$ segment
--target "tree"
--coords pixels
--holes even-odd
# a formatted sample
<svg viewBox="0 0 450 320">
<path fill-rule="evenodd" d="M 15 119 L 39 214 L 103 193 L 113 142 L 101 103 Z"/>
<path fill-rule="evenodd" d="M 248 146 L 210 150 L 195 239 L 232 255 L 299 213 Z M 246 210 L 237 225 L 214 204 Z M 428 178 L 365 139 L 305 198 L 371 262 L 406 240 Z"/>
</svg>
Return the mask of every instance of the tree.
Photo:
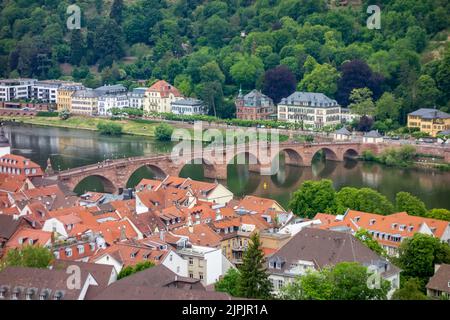
<svg viewBox="0 0 450 320">
<path fill-rule="evenodd" d="M 172 137 L 173 131 L 174 130 L 173 127 L 165 123 L 160 123 L 155 129 L 155 135 L 158 141 L 170 141 Z"/>
<path fill-rule="evenodd" d="M 200 68 L 201 77 L 201 81 L 204 82 L 209 82 L 218 81 L 218 82 L 223 84 L 225 80 L 225 77 L 216 61 L 210 61 Z"/>
<path fill-rule="evenodd" d="M 407 192 L 399 192 L 396 196 L 396 210 L 400 212 L 406 212 L 411 215 L 425 217 L 427 214 L 427 210 L 423 201 Z"/>
<path fill-rule="evenodd" d="M 266 71 L 264 75 L 262 92 L 268 96 L 277 104 L 282 100 L 280 99 L 287 97 L 295 91 L 296 87 L 296 82 L 295 75 L 290 71 L 288 67 L 284 66 L 280 66 Z"/>
<path fill-rule="evenodd" d="M 97 128 L 101 134 L 106 135 L 116 136 L 120 136 L 122 134 L 123 128 L 121 125 L 113 122 L 106 122 L 102 121 L 104 122 L 100 122 L 97 124 Z"/>
<path fill-rule="evenodd" d="M 363 188 L 359 189 L 350 187 L 344 187 L 337 193 L 335 197 L 336 205 L 336 214 L 343 214 L 348 209 L 379 214 L 386 215 L 391 213 L 394 211 L 394 207 L 392 204 L 385 196 L 374 190 L 369 188 Z"/>
<path fill-rule="evenodd" d="M 433 78 L 428 75 L 421 75 L 417 81 L 417 88 L 416 105 L 423 107 L 433 107 L 436 103 L 441 94 L 441 93 L 437 87 L 435 82 Z"/>
<path fill-rule="evenodd" d="M 421 284 L 419 279 L 415 278 L 411 278 L 404 282 L 404 283 L 402 287 L 396 290 L 393 294 L 391 299 L 394 300 L 426 300 L 428 299 L 426 295 L 421 291 Z"/>
<path fill-rule="evenodd" d="M 253 89 L 256 82 L 264 72 L 264 66 L 262 62 L 258 57 L 254 56 L 241 57 L 231 68 L 230 71 L 231 76 L 235 82 L 235 83 L 242 84 L 243 87 L 249 89 Z"/>
<path fill-rule="evenodd" d="M 114 0 L 114 1 L 111 8 L 110 17 L 111 19 L 115 20 L 118 25 L 119 25 L 122 23 L 123 19 L 123 15 L 124 5 L 123 0 Z"/>
<path fill-rule="evenodd" d="M 425 291 L 425 286 L 429 279 L 434 273 L 434 268 L 435 264 L 450 263 L 450 248 L 449 244 L 440 241 L 440 239 L 427 235 L 419 233 L 415 233 L 413 237 L 406 239 L 400 244 L 398 258 L 394 261 L 402 270 L 401 274 L 405 279 L 414 278 L 418 278 L 421 286 L 421 291 Z"/>
<path fill-rule="evenodd" d="M 426 216 L 430 218 L 448 221 L 450 221 L 450 210 L 444 209 L 433 209 L 429 211 Z"/>
<path fill-rule="evenodd" d="M 357 59 L 344 63 L 341 67 L 341 77 L 338 82 L 338 89 L 336 97 L 338 101 L 341 105 L 346 106 L 349 104 L 349 99 L 351 94 L 354 89 L 362 88 L 366 88 L 370 89 L 374 96 L 374 99 L 378 99 L 382 95 L 381 85 L 384 79 L 380 74 L 374 73 L 372 71 L 366 62 Z"/>
<path fill-rule="evenodd" d="M 337 70 L 332 66 L 328 64 L 321 65 L 317 65 L 311 72 L 306 74 L 298 86 L 298 89 L 310 92 L 319 92 L 333 98 L 337 90 L 337 81 L 339 78 L 339 74 Z"/>
<path fill-rule="evenodd" d="M 262 299 L 267 299 L 271 297 L 272 286 L 266 270 L 264 254 L 261 248 L 260 238 L 258 233 L 254 233 L 251 237 L 250 245 L 244 255 L 242 266 L 240 268 L 241 275 L 238 284 L 238 292 L 240 297 Z"/>
<path fill-rule="evenodd" d="M 76 29 L 71 31 L 70 45 L 71 53 L 70 58 L 70 62 L 74 65 L 79 65 L 83 57 L 85 49 L 84 47 L 82 34 L 80 29 Z"/>
<path fill-rule="evenodd" d="M 65 120 L 69 119 L 70 117 L 70 112 L 66 109 L 62 110 L 59 114 L 59 118 L 64 121 Z"/>
<path fill-rule="evenodd" d="M 375 114 L 377 119 L 380 120 L 392 119 L 394 121 L 398 121 L 400 115 L 400 111 L 402 104 L 401 99 L 397 99 L 392 93 L 386 92 L 375 102 L 376 109 Z"/>
<path fill-rule="evenodd" d="M 210 45 L 216 48 L 222 46 L 229 33 L 230 26 L 228 21 L 222 18 L 217 15 L 214 15 L 208 19 L 205 23 L 204 28 L 204 33 Z"/>
<path fill-rule="evenodd" d="M 7 254 L 3 261 L 6 266 L 16 266 L 34 268 L 45 268 L 50 265 L 54 258 L 53 254 L 47 248 L 39 246 L 25 246 L 21 248 L 16 248 L 9 250 Z"/>
<path fill-rule="evenodd" d="M 373 116 L 375 113 L 375 105 L 372 99 L 372 91 L 367 88 L 361 88 L 357 89 L 353 89 L 351 93 L 350 98 L 351 103 L 349 106 L 352 112 L 362 116 Z"/>
<path fill-rule="evenodd" d="M 390 283 L 386 280 L 382 279 L 379 287 L 372 288 L 368 286 L 370 273 L 367 272 L 367 267 L 361 265 L 355 262 L 341 262 L 332 267 L 328 266 L 318 271 L 310 271 L 306 274 L 295 279 L 293 283 L 286 285 L 281 291 L 281 299 L 309 300 L 383 300 L 387 299 L 387 294 L 390 288 Z"/>
<path fill-rule="evenodd" d="M 120 272 L 117 277 L 118 280 L 122 279 L 138 272 L 154 267 L 155 265 L 153 262 L 149 261 L 143 261 L 145 262 L 140 262 L 138 263 L 134 266 L 125 266 Z"/>
<path fill-rule="evenodd" d="M 355 234 L 354 236 L 367 246 L 367 247 L 381 256 L 386 256 L 387 254 L 385 251 L 376 240 L 374 240 L 372 236 L 367 230 L 363 229 L 359 229 Z"/>
<path fill-rule="evenodd" d="M 122 30 L 118 24 L 114 20 L 110 19 L 106 19 L 96 29 L 94 34 L 94 38 L 93 49 L 95 53 L 97 58 L 104 60 L 109 57 L 112 57 L 112 59 L 116 59 L 121 58 L 124 54 L 124 41 L 123 37 Z"/>
<path fill-rule="evenodd" d="M 239 294 L 238 289 L 238 285 L 240 281 L 240 277 L 241 277 L 240 273 L 237 269 L 233 268 L 230 268 L 224 276 L 224 277 L 219 280 L 219 281 L 215 283 L 215 290 L 221 292 L 225 292 L 231 295 L 231 296 L 238 297 Z"/>
<path fill-rule="evenodd" d="M 308 180 L 303 182 L 301 186 L 294 194 L 288 206 L 296 214 L 302 217 L 313 218 L 318 213 L 323 213 L 334 212 L 335 204 L 335 190 L 332 181 L 324 178 L 323 180 L 317 181 Z"/>
</svg>

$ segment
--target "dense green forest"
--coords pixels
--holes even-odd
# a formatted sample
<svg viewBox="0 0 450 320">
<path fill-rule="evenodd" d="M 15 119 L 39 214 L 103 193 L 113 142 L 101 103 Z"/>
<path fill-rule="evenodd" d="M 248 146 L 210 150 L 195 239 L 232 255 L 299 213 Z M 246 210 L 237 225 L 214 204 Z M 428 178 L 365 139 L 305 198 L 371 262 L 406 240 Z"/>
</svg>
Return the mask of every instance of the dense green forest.
<svg viewBox="0 0 450 320">
<path fill-rule="evenodd" d="M 230 0 L 226 1 L 194 0 L 79 0 L 2 0 L 0 7 L 0 77 L 36 77 L 40 79 L 75 79 L 90 87 L 119 82 L 130 88 L 137 86 L 136 80 L 145 80 L 148 84 L 157 79 L 164 79 L 174 84 L 186 95 L 198 97 L 215 106 L 220 117 L 233 117 L 233 99 L 241 86 L 244 92 L 258 87 L 276 101 L 297 89 L 322 92 L 336 99 L 344 106 L 355 104 L 376 116 L 378 127 L 394 127 L 397 123 L 404 123 L 407 113 L 420 107 L 436 107 L 450 112 L 450 51 L 448 43 L 449 32 L 450 2 L 446 0 L 390 0 L 362 1 L 361 5 L 343 7 L 335 6 L 334 1 L 316 0 Z M 66 27 L 67 7 L 73 2 L 81 7 L 81 30 L 70 30 Z M 378 4 L 381 9 L 381 30 L 367 28 L 366 21 L 369 15 L 365 10 L 369 4 Z M 351 96 L 353 88 L 369 88 Z"/>
</svg>

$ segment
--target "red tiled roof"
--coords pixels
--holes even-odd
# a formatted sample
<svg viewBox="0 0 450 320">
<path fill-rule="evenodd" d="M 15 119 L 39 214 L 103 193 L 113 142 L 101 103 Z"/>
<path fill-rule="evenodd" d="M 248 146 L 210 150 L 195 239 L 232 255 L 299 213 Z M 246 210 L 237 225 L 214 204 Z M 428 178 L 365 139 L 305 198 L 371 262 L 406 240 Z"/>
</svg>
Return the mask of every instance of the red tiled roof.
<svg viewBox="0 0 450 320">
<path fill-rule="evenodd" d="M 148 87 L 147 92 L 157 92 L 164 98 L 169 96 L 169 94 L 173 94 L 176 97 L 183 97 L 183 96 L 179 91 L 177 88 L 163 80 L 159 80 L 149 88 Z"/>
</svg>

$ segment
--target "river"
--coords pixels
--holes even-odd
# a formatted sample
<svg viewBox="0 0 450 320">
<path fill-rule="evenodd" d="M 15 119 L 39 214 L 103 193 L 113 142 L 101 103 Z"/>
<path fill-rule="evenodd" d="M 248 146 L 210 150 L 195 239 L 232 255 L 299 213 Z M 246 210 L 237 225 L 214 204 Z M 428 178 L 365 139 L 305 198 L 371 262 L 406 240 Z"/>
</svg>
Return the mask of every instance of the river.
<svg viewBox="0 0 450 320">
<path fill-rule="evenodd" d="M 400 191 L 407 191 L 421 198 L 429 208 L 445 208 L 450 209 L 450 173 L 431 170 L 394 168 L 372 163 L 366 163 L 348 159 L 344 162 L 336 162 L 317 159 L 311 167 L 299 167 L 284 165 L 283 160 L 279 173 L 274 176 L 262 176 L 248 171 L 245 165 L 229 165 L 227 181 L 219 181 L 230 189 L 237 197 L 249 194 L 276 199 L 282 205 L 286 207 L 293 192 L 295 192 L 303 181 L 309 179 L 318 180 L 325 178 L 332 179 L 337 190 L 345 186 L 360 187 L 369 187 L 377 190 L 388 197 L 391 201 L 395 199 L 395 194 Z M 108 159 L 140 156 L 171 151 L 173 144 L 160 142 L 150 138 L 134 136 L 110 137 L 101 135 L 97 132 L 91 131 L 15 124 L 5 126 L 5 132 L 10 139 L 12 147 L 12 153 L 24 156 L 29 158 L 45 168 L 49 157 L 55 170 L 62 170 L 95 163 Z M 190 177 L 194 179 L 204 180 L 201 165 L 186 165 L 180 174 L 184 177 Z M 102 191 L 102 184 L 94 178 L 88 178 L 77 187 L 76 191 L 80 193 L 86 190 L 93 190 Z M 146 168 L 142 168 L 135 173 L 127 184 L 132 187 L 144 177 L 148 178 L 152 177 L 152 172 Z"/>
</svg>

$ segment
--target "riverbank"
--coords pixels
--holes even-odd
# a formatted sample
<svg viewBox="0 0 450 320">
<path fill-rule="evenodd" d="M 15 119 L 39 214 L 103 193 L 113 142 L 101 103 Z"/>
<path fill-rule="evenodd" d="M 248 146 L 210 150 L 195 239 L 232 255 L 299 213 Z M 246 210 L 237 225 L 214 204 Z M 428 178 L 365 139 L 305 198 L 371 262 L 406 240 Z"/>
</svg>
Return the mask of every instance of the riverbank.
<svg viewBox="0 0 450 320">
<path fill-rule="evenodd" d="M 73 116 L 66 120 L 62 120 L 58 117 L 20 117 L 16 116 L 12 117 L 4 117 L 0 117 L 0 121 L 5 121 L 19 123 L 36 125 L 54 127 L 74 129 L 81 129 L 85 130 L 98 131 L 97 125 L 101 122 L 108 123 L 116 123 L 121 125 L 123 134 L 126 134 L 140 136 L 155 137 L 155 129 L 159 122 L 147 121 L 144 123 L 131 120 L 114 120 L 97 118 Z"/>
</svg>

